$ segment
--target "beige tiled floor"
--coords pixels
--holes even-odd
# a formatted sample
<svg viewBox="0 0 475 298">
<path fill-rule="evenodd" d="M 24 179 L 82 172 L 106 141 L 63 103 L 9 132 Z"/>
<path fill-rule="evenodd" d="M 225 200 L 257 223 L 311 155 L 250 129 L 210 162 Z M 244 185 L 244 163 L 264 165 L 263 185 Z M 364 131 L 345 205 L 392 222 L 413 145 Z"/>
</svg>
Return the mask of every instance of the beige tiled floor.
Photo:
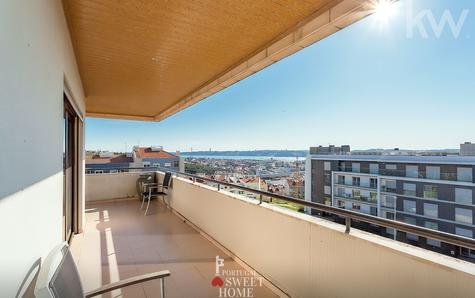
<svg viewBox="0 0 475 298">
<path fill-rule="evenodd" d="M 211 281 L 215 274 L 215 260 L 216 254 L 225 259 L 225 269 L 242 269 L 238 264 L 212 243 L 158 202 L 152 202 L 148 216 L 144 216 L 138 200 L 124 200 L 109 203 L 93 204 L 86 206 L 86 225 L 84 233 L 74 237 L 71 248 L 80 273 L 85 291 L 91 290 L 106 284 L 136 275 L 168 269 L 172 275 L 165 280 L 166 297 L 219 297 L 219 289 L 211 286 Z M 159 297 L 159 281 L 151 281 L 143 284 L 129 287 L 122 290 L 117 290 L 106 297 Z M 278 297 L 272 292 L 264 286 L 253 288 L 255 297 Z"/>
</svg>

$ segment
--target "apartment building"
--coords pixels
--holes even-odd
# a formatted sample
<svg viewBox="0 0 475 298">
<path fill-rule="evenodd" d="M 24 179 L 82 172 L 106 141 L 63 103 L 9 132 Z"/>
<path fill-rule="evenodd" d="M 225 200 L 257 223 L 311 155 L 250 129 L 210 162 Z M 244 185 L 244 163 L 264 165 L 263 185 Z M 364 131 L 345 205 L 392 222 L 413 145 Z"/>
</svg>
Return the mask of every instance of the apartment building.
<svg viewBox="0 0 475 298">
<path fill-rule="evenodd" d="M 340 147 L 338 147 L 334 145 L 330 145 L 326 147 L 321 146 L 315 147 L 310 147 L 310 154 L 325 155 L 330 154 L 349 154 L 351 150 L 349 145 L 343 145 Z"/>
<path fill-rule="evenodd" d="M 104 173 L 113 173 L 118 172 L 117 168 L 127 168 L 131 166 L 134 161 L 133 157 L 131 153 L 119 154 L 114 153 L 110 152 L 100 152 L 95 154 L 89 158 L 86 158 L 86 173 L 97 173 L 95 174 Z"/>
<path fill-rule="evenodd" d="M 309 155 L 307 174 L 311 182 L 306 191 L 306 200 L 321 203 L 371 215 L 400 221 L 466 237 L 473 238 L 475 234 L 474 207 L 475 199 L 475 157 L 463 156 L 438 156 L 348 155 Z M 418 236 L 385 228 L 379 230 L 383 235 L 448 254 L 475 258 L 475 252 Z M 367 227 L 373 230 L 376 227 Z"/>
<path fill-rule="evenodd" d="M 132 151 L 134 163 L 133 161 L 133 166 L 138 167 L 153 167 L 170 168 L 176 170 L 184 171 L 184 164 L 179 152 L 175 154 L 170 153 L 164 150 L 162 146 L 141 147 L 135 146 Z"/>
<path fill-rule="evenodd" d="M 464 142 L 466 143 L 460 144 L 460 155 L 463 156 L 475 156 L 475 143 L 468 142 Z"/>
<path fill-rule="evenodd" d="M 152 167 L 169 168 L 176 171 L 184 171 L 184 161 L 179 152 L 173 154 L 166 151 L 161 146 L 143 147 L 134 146 L 133 151 L 123 154 L 118 154 L 110 152 L 100 152 L 86 159 L 86 173 L 90 174 L 95 173 L 95 174 L 106 173 L 114 173 L 118 171 L 117 168 L 121 168 L 138 167 L 143 168 Z"/>
</svg>

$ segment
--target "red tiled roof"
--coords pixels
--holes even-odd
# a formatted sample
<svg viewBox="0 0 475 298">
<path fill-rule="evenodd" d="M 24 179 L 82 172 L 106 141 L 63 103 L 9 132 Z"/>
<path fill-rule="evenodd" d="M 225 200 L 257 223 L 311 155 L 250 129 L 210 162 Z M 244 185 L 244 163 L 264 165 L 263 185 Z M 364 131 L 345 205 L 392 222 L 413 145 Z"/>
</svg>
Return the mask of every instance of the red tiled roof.
<svg viewBox="0 0 475 298">
<path fill-rule="evenodd" d="M 133 161 L 133 157 L 127 157 L 126 154 L 122 154 L 111 158 L 110 161 L 112 163 L 132 163 Z"/>
<path fill-rule="evenodd" d="M 86 160 L 86 164 L 93 164 L 112 163 L 130 163 L 134 162 L 132 157 L 127 157 L 126 154 L 118 154 L 120 155 L 115 155 L 111 157 L 101 157 L 97 155 L 96 155 L 91 158 Z"/>
<path fill-rule="evenodd" d="M 243 183 L 258 183 L 259 181 L 260 180 L 256 177 L 244 177 L 246 178 L 242 178 L 241 181 Z"/>
<path fill-rule="evenodd" d="M 141 148 L 137 148 L 136 151 L 137 157 L 142 158 L 176 158 L 176 156 L 167 152 L 163 150 L 157 151 L 152 151 L 150 147 L 139 147 Z"/>
</svg>

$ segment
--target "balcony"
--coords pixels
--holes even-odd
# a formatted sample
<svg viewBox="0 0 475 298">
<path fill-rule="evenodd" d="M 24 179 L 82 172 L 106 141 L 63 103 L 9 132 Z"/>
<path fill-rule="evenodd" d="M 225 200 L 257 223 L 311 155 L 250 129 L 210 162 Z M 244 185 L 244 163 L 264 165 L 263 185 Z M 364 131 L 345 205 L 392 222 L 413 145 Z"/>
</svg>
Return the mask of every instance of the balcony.
<svg viewBox="0 0 475 298">
<path fill-rule="evenodd" d="M 160 203 L 154 204 L 150 216 L 144 216 L 143 211 L 139 209 L 139 201 L 135 198 L 123 200 L 88 203 L 86 207 L 86 224 L 84 232 L 73 239 L 72 250 L 75 260 L 78 265 L 84 288 L 88 291 L 112 282 L 138 275 L 164 270 L 169 270 L 174 273 L 165 282 L 166 297 L 219 297 L 219 289 L 210 284 L 215 275 L 215 265 L 216 255 L 224 259 L 224 269 L 238 270 L 242 272 L 250 272 L 237 263 L 226 253 L 189 224 L 185 223 L 182 219 Z M 154 297 L 158 295 L 160 286 L 157 280 L 119 290 L 113 293 L 113 297 Z M 263 284 L 252 288 L 255 297 L 279 297 Z"/>
<path fill-rule="evenodd" d="M 372 204 L 377 204 L 377 199 L 366 196 L 360 195 L 359 196 L 347 194 L 345 193 L 338 193 L 335 195 L 337 198 L 348 199 L 350 200 L 364 202 Z"/>
<path fill-rule="evenodd" d="M 439 240 L 447 239 L 462 247 L 475 249 L 474 240 L 436 232 L 307 201 L 305 207 L 347 218 L 347 226 L 274 206 L 180 177 L 174 177 L 167 201 L 170 210 L 156 200 L 151 207 L 153 214 L 146 217 L 140 213 L 135 191 L 136 173 L 85 174 L 85 135 L 88 117 L 152 121 L 160 121 L 343 29 L 372 13 L 373 1 L 337 0 L 297 1 L 220 1 L 173 1 L 1 1 L 2 21 L 2 60 L 0 135 L 4 153 L 0 158 L 0 236 L 0 297 L 17 297 L 36 266 L 42 265 L 52 248 L 72 237 L 72 249 L 86 289 L 157 268 L 169 268 L 172 276 L 165 281 L 168 297 L 215 297 L 217 288 L 210 288 L 209 274 L 213 275 L 212 258 L 222 253 L 225 265 L 237 270 L 255 271 L 264 278 L 263 285 L 251 296 L 334 297 L 387 297 L 429 296 L 471 297 L 475 291 L 475 268 L 472 264 L 351 228 L 352 221 L 365 221 Z M 150 283 L 113 293 L 113 297 L 156 297 L 156 284 Z M 295 204 L 300 201 L 290 198 L 282 198 Z M 321 84 L 334 83 L 319 79 Z M 318 64 L 323 70 L 328 63 Z"/>
<path fill-rule="evenodd" d="M 381 191 L 383 192 L 392 193 L 396 193 L 397 191 L 397 189 L 395 187 L 391 186 L 382 185 L 381 187 Z"/>
<path fill-rule="evenodd" d="M 170 193 L 166 201 L 170 209 L 160 201 L 153 201 L 150 216 L 144 216 L 139 209 L 140 202 L 134 198 L 136 173 L 111 173 L 86 175 L 87 221 L 84 233 L 76 236 L 73 242 L 74 254 L 88 289 L 129 275 L 167 268 L 171 271 L 171 277 L 166 285 L 167 294 L 173 297 L 214 297 L 219 290 L 209 284 L 214 275 L 214 262 L 216 254 L 225 258 L 225 265 L 235 269 L 254 270 L 264 278 L 264 286 L 256 290 L 254 297 L 273 297 L 277 295 L 288 295 L 294 297 L 344 297 L 368 295 L 367 289 L 371 289 L 371 296 L 381 296 L 391 292 L 398 296 L 421 293 L 425 296 L 437 296 L 454 295 L 453 291 L 460 291 L 460 296 L 471 290 L 475 279 L 475 265 L 355 229 L 347 233 L 344 225 L 292 211 L 234 194 L 211 185 L 196 182 L 185 177 L 173 177 Z M 121 295 L 133 297 L 153 296 L 158 285 L 151 282 L 140 288 L 132 288 Z M 392 284 L 385 282 L 387 274 L 398 277 L 398 284 Z M 431 283 L 425 282 L 424 272 L 431 272 Z M 455 280 L 468 287 L 450 287 Z M 342 287 L 338 280 L 345 280 L 346 287 Z M 350 242 L 353 248 L 350 254 L 347 249 Z"/>
<path fill-rule="evenodd" d="M 369 183 L 371 184 L 353 183 L 349 184 L 345 184 L 344 181 L 339 180 L 334 184 L 337 186 L 348 187 L 352 187 L 360 189 L 371 190 L 376 190 L 377 188 L 377 184 Z"/>
<path fill-rule="evenodd" d="M 380 169 L 376 172 L 368 168 L 361 168 L 355 172 L 352 168 L 344 167 L 338 167 L 338 171 L 350 173 L 357 173 L 379 175 L 383 176 L 398 177 L 404 177 L 418 179 L 441 180 L 449 181 L 468 182 L 472 182 L 473 179 L 470 177 L 467 178 L 463 177 L 458 177 L 457 172 L 441 172 L 439 178 L 435 179 L 427 177 L 427 173 L 423 171 L 409 172 L 405 170 L 395 169 Z"/>
</svg>

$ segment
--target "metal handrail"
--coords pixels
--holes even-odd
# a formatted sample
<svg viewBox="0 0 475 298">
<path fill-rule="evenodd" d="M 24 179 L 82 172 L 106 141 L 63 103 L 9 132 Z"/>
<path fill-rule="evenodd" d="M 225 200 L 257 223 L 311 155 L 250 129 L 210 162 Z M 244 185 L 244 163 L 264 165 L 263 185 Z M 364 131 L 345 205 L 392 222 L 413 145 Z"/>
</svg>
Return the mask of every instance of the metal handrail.
<svg viewBox="0 0 475 298">
<path fill-rule="evenodd" d="M 343 217 L 345 218 L 346 224 L 346 232 L 349 233 L 351 226 L 351 221 L 355 220 L 377 225 L 387 228 L 391 228 L 408 233 L 414 234 L 447 243 L 475 250 L 475 239 L 473 239 L 457 235 L 410 224 L 402 222 L 370 215 L 326 205 L 319 203 L 307 201 L 256 189 L 217 180 L 192 174 L 181 172 L 169 168 L 153 167 L 146 168 L 108 168 L 102 170 L 127 170 L 131 169 L 136 170 L 140 169 L 145 170 L 151 170 L 163 172 L 171 172 L 178 176 L 191 177 L 194 183 L 200 180 L 216 184 L 219 192 L 222 186 L 226 186 L 257 194 L 260 196 L 260 203 L 262 203 L 262 196 L 264 196 L 302 205 L 320 211 Z M 93 169 L 97 171 L 102 169 Z"/>
<path fill-rule="evenodd" d="M 105 167 L 95 168 L 87 167 L 86 165 L 85 171 L 109 171 L 114 170 L 127 172 L 131 170 L 139 170 L 143 172 L 146 171 L 151 171 L 155 172 L 158 170 L 169 170 L 165 168 L 155 167 Z"/>
</svg>

